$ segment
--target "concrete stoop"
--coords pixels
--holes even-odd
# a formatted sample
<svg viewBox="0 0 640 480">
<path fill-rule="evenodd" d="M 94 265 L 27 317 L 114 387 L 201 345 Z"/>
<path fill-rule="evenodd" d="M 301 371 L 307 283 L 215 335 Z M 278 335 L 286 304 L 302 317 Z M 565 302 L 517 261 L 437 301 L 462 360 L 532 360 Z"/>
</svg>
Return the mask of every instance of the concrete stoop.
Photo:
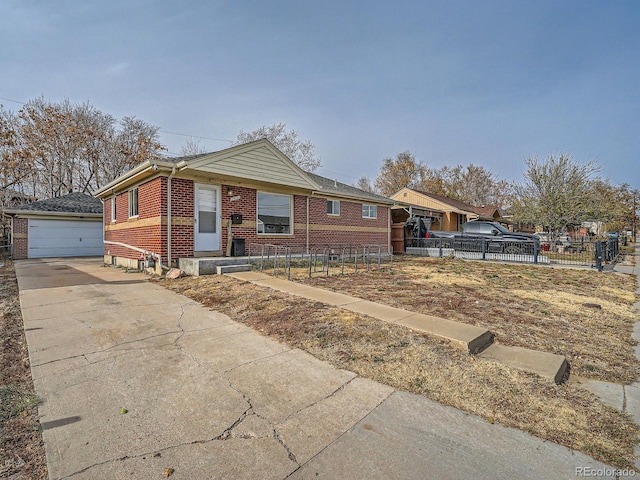
<svg viewBox="0 0 640 480">
<path fill-rule="evenodd" d="M 307 299 L 324 303 L 385 321 L 405 326 L 414 330 L 448 340 L 472 354 L 476 354 L 481 358 L 503 364 L 515 368 L 535 373 L 558 383 L 565 381 L 568 373 L 568 364 L 564 356 L 518 347 L 511 347 L 493 343 L 493 334 L 484 328 L 441 318 L 412 312 L 360 299 L 347 295 L 272 277 L 263 273 L 247 271 L 229 274 L 234 278 Z"/>
<path fill-rule="evenodd" d="M 196 276 L 217 274 L 218 267 L 234 266 L 238 265 L 247 266 L 251 258 L 244 256 L 246 257 L 198 257 L 178 258 L 178 268 L 190 276 Z M 246 270 L 235 270 L 238 271 L 248 271 Z"/>
</svg>

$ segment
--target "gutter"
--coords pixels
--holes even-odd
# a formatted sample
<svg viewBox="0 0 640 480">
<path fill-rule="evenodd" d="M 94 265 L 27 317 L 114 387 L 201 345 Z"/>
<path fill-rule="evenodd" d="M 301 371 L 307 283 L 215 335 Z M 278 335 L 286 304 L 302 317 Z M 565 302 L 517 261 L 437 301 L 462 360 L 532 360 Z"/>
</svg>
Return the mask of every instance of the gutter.
<svg viewBox="0 0 640 480">
<path fill-rule="evenodd" d="M 171 250 L 172 244 L 172 178 L 176 172 L 176 166 L 174 165 L 172 169 L 171 173 L 167 178 L 167 261 L 169 266 L 171 266 L 172 248 Z"/>
<path fill-rule="evenodd" d="M 389 199 L 388 200 L 384 198 L 379 199 L 375 199 L 367 198 L 351 195 L 344 193 L 321 191 L 315 190 L 311 192 L 311 196 L 324 198 L 329 197 L 334 197 L 340 199 L 345 199 L 354 200 L 365 203 L 370 204 L 375 204 L 389 206 L 390 208 L 397 203 Z"/>
<path fill-rule="evenodd" d="M 94 192 L 93 195 L 97 197 L 100 196 L 105 195 L 109 192 L 120 186 L 135 183 L 135 178 L 146 173 L 150 170 L 154 172 L 160 169 L 168 171 L 174 167 L 176 163 L 163 161 L 151 161 L 147 160 L 134 168 L 122 176 L 113 181 Z"/>
<path fill-rule="evenodd" d="M 90 218 L 94 218 L 99 219 L 103 218 L 103 214 L 93 213 L 66 212 L 46 211 L 26 210 L 16 209 L 7 209 L 2 213 L 8 216 L 18 215 L 27 216 L 58 216 L 71 217 Z"/>
</svg>

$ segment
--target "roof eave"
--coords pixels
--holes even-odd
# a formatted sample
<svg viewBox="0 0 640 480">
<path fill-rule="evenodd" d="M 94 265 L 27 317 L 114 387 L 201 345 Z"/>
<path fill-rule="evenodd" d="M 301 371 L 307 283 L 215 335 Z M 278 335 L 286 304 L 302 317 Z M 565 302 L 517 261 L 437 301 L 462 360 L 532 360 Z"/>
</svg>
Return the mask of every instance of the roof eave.
<svg viewBox="0 0 640 480">
<path fill-rule="evenodd" d="M 147 160 L 111 182 L 92 193 L 94 196 L 99 198 L 103 198 L 111 194 L 111 192 L 117 189 L 120 189 L 138 181 L 140 177 L 150 172 L 163 171 L 171 171 L 176 165 L 175 163 L 159 160 L 153 161 Z"/>
<path fill-rule="evenodd" d="M 103 213 L 92 213 L 70 212 L 49 211 L 35 210 L 6 209 L 3 213 L 10 216 L 12 215 L 33 216 L 49 216 L 84 217 L 99 218 L 103 218 Z"/>
<path fill-rule="evenodd" d="M 332 197 L 348 199 L 353 200 L 357 200 L 361 202 L 374 203 L 388 205 L 393 205 L 397 202 L 390 200 L 380 199 L 376 199 L 353 195 L 337 192 L 329 192 L 321 190 L 315 190 L 311 192 L 311 196 L 320 196 L 325 197 L 329 196 Z"/>
</svg>

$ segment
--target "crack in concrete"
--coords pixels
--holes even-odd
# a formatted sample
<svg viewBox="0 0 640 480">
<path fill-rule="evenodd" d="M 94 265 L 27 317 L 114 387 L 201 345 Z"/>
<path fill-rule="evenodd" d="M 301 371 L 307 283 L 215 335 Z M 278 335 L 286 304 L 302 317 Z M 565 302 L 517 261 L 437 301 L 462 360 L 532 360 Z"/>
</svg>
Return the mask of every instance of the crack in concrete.
<svg viewBox="0 0 640 480">
<path fill-rule="evenodd" d="M 623 398 L 622 408 L 621 412 L 623 413 L 627 413 L 627 397 L 626 386 L 622 384 Z"/>
<path fill-rule="evenodd" d="M 293 350 L 292 348 L 288 348 L 288 349 L 272 354 L 262 356 L 237 365 L 229 369 L 222 372 L 222 375 L 225 376 L 237 369 L 242 367 L 248 365 L 267 359 L 275 357 L 282 354 L 287 353 Z M 240 333 L 245 333 L 244 331 Z M 230 380 L 227 378 L 228 382 Z M 237 392 L 240 393 L 242 392 Z"/>
<path fill-rule="evenodd" d="M 35 367 L 38 367 L 51 364 L 76 358 L 83 357 L 90 363 L 92 363 L 84 356 L 89 355 L 96 355 L 102 353 L 107 352 L 111 350 L 125 345 L 129 345 L 135 343 L 143 342 L 150 339 L 164 336 L 173 335 L 180 333 L 179 331 L 171 331 L 167 332 L 149 336 L 139 339 L 117 343 L 114 345 L 101 349 L 74 355 L 37 364 L 32 365 Z"/>
<path fill-rule="evenodd" d="M 254 415 L 267 423 L 273 431 L 273 438 L 282 446 L 286 453 L 288 458 L 297 465 L 296 471 L 300 467 L 300 463 L 297 460 L 295 455 L 282 439 L 279 434 L 277 428 L 277 424 L 265 417 L 255 412 L 251 398 L 251 397 L 234 385 L 228 374 L 240 366 L 250 364 L 263 359 L 273 357 L 289 351 L 287 350 L 276 354 L 260 358 L 237 366 L 223 373 L 224 378 L 226 379 L 230 388 L 238 393 L 242 396 L 248 407 L 234 423 L 219 436 L 219 440 L 226 440 L 231 437 L 233 430 L 245 420 L 248 415 Z"/>
<path fill-rule="evenodd" d="M 297 468 L 283 479 L 284 480 L 288 479 L 296 472 L 301 468 L 308 464 L 314 459 L 320 455 L 326 450 L 341 439 L 348 433 L 357 425 L 362 422 L 373 412 L 396 392 L 395 388 L 365 415 L 359 420 L 353 423 L 353 425 L 345 430 L 345 432 L 338 436 L 331 442 L 321 449 L 321 450 L 306 461 Z M 358 376 L 354 377 L 358 379 Z"/>
<path fill-rule="evenodd" d="M 184 317 L 185 313 L 185 306 L 188 304 L 183 304 L 181 305 L 180 306 L 180 314 L 177 320 L 177 325 L 181 332 L 179 336 L 174 340 L 173 345 L 177 346 L 178 341 L 185 335 L 185 331 L 182 325 L 182 318 Z"/>
<path fill-rule="evenodd" d="M 354 375 L 353 377 L 345 382 L 329 394 L 322 398 L 292 413 L 276 425 L 281 425 L 283 424 L 300 413 L 319 404 L 319 403 L 324 401 L 334 396 L 339 392 L 345 390 L 346 386 L 353 382 L 355 379 L 359 378 L 358 375 Z"/>
</svg>

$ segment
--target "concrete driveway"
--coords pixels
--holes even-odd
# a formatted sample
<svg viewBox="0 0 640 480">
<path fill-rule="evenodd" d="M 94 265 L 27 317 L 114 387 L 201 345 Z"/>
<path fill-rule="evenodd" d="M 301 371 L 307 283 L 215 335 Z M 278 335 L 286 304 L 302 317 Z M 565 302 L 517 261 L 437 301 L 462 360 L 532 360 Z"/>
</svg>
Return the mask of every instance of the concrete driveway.
<svg viewBox="0 0 640 480">
<path fill-rule="evenodd" d="M 317 478 L 337 479 L 444 478 L 451 479 L 574 478 L 577 468 L 600 470 L 607 479 L 607 467 L 586 456 L 447 407 L 418 396 L 402 392 L 333 367 L 297 349 L 291 349 L 190 300 L 147 281 L 145 276 L 103 266 L 99 260 L 62 259 L 45 261 L 16 261 L 22 309 L 36 391 L 42 400 L 40 412 L 50 476 L 54 479 L 153 479 L 172 472 L 171 479 L 248 478 L 252 479 Z"/>
</svg>

